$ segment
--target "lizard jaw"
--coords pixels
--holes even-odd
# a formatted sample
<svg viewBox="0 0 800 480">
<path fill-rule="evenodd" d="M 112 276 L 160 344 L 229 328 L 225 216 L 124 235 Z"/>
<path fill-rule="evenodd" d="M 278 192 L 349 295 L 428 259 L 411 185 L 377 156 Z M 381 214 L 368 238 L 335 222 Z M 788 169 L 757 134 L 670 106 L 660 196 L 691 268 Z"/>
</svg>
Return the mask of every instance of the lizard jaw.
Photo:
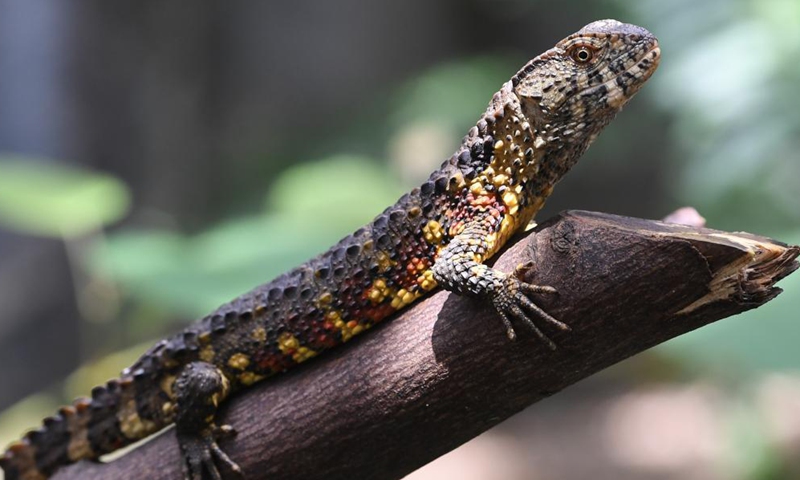
<svg viewBox="0 0 800 480">
<path fill-rule="evenodd" d="M 660 61 L 661 55 L 661 51 L 657 41 L 655 41 L 655 45 L 643 55 L 640 60 L 620 74 L 613 78 L 596 87 L 592 87 L 589 92 L 601 88 L 605 88 L 608 93 L 607 100 L 608 106 L 618 111 L 644 84 L 652 75 L 655 71 Z M 635 79 L 628 83 L 624 83 L 624 78 L 630 78 Z"/>
</svg>

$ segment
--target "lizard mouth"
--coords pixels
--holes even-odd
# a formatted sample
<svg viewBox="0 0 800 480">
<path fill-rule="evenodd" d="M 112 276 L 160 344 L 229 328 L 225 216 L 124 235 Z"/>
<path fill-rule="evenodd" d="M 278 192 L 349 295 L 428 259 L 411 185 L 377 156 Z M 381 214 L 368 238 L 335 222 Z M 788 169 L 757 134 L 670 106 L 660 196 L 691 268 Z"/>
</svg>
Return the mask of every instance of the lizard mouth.
<svg viewBox="0 0 800 480">
<path fill-rule="evenodd" d="M 646 51 L 642 58 L 624 73 L 641 72 L 642 74 L 639 80 L 639 83 L 644 83 L 652 74 L 656 69 L 659 64 L 661 56 L 661 50 L 657 41 L 654 41 L 654 45 L 650 49 Z"/>
<path fill-rule="evenodd" d="M 604 89 L 607 93 L 607 105 L 614 109 L 619 109 L 631 98 L 635 95 L 644 84 L 652 75 L 658 67 L 661 56 L 661 50 L 657 41 L 653 39 L 650 47 L 646 49 L 637 61 L 614 77 L 593 89 Z"/>
</svg>

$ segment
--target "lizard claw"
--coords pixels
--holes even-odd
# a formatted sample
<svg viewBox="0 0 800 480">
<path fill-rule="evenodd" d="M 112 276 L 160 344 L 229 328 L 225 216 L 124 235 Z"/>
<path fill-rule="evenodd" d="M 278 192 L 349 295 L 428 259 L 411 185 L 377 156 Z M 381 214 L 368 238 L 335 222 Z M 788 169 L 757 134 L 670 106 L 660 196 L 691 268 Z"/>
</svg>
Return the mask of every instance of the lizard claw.
<svg viewBox="0 0 800 480">
<path fill-rule="evenodd" d="M 235 435 L 235 431 L 228 425 L 203 432 L 201 435 L 179 435 L 179 442 L 184 461 L 184 480 L 224 480 L 218 468 L 222 464 L 239 478 L 243 478 L 240 467 L 228 457 L 226 453 L 217 445 L 216 438 Z"/>
<path fill-rule="evenodd" d="M 234 437 L 237 435 L 237 431 L 231 425 L 226 424 L 218 426 L 214 425 L 214 438 L 218 440 L 223 439 L 229 439 Z"/>
<path fill-rule="evenodd" d="M 501 318 L 505 327 L 508 338 L 512 341 L 516 339 L 516 333 L 511 319 L 523 322 L 529 328 L 552 350 L 556 350 L 557 346 L 535 323 L 528 312 L 532 313 L 557 327 L 563 331 L 571 330 L 569 326 L 551 316 L 527 296 L 531 294 L 544 293 L 552 294 L 557 293 L 556 289 L 550 286 L 535 285 L 524 282 L 518 276 L 522 267 L 518 267 L 514 274 L 507 276 L 502 284 L 502 287 L 493 299 L 493 303 Z"/>
</svg>

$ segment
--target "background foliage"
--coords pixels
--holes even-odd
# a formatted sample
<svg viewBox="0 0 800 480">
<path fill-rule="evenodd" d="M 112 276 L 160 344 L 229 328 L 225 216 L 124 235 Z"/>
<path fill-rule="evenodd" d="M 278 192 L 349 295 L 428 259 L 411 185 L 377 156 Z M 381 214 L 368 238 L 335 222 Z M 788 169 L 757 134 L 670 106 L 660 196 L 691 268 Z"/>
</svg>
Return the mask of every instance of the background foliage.
<svg viewBox="0 0 800 480">
<path fill-rule="evenodd" d="M 356 0 L 286 4 L 208 1 L 195 3 L 0 1 L 0 178 L 0 410 L 0 441 L 10 441 L 56 406 L 114 375 L 158 337 L 318 253 L 378 213 L 448 157 L 498 87 L 528 59 L 593 19 L 611 17 L 645 26 L 659 37 L 664 52 L 660 71 L 561 184 L 540 219 L 568 207 L 658 218 L 683 205 L 695 206 L 715 228 L 749 231 L 800 244 L 800 3 L 792 0 L 546 1 L 525 0 L 411 1 L 396 5 L 366 5 Z M 512 465 L 508 478 L 643 478 L 798 478 L 800 427 L 787 417 L 800 418 L 800 354 L 800 276 L 783 281 L 786 292 L 767 306 L 674 340 L 526 413 L 452 455 L 492 465 Z M 445 458 L 414 475 L 490 478 L 481 468 Z M 560 432 L 549 455 L 541 427 L 551 425 Z M 585 448 L 595 453 L 576 463 L 574 457 Z M 643 435 L 660 438 L 651 452 Z"/>
</svg>

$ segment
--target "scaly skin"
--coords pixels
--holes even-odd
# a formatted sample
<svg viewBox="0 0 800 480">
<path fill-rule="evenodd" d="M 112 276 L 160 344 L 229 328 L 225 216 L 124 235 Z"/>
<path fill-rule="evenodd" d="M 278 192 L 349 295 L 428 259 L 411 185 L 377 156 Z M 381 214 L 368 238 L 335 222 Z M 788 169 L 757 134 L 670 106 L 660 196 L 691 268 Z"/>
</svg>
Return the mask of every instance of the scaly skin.
<svg viewBox="0 0 800 480">
<path fill-rule="evenodd" d="M 608 122 L 654 72 L 661 54 L 654 36 L 642 28 L 608 20 L 593 23 L 558 43 L 554 48 L 533 59 L 496 93 L 485 113 L 464 139 L 458 151 L 420 187 L 411 191 L 374 220 L 316 258 L 219 308 L 187 329 L 157 344 L 117 379 L 93 390 L 91 399 L 81 399 L 44 421 L 44 425 L 10 446 L 0 461 L 7 480 L 44 480 L 60 466 L 82 459 L 93 459 L 175 424 L 187 479 L 222 478 L 219 470 L 239 470 L 218 447 L 215 439 L 233 429 L 213 423 L 217 405 L 229 395 L 347 341 L 439 286 L 457 293 L 486 299 L 495 306 L 511 339 L 515 337 L 512 321 L 526 323 L 551 349 L 556 346 L 533 322 L 531 314 L 564 331 L 569 328 L 538 308 L 528 295 L 555 291 L 550 287 L 524 284 L 516 275 L 497 271 L 483 264 L 515 233 L 526 226 L 551 193 L 554 185 L 571 167 Z"/>
</svg>

